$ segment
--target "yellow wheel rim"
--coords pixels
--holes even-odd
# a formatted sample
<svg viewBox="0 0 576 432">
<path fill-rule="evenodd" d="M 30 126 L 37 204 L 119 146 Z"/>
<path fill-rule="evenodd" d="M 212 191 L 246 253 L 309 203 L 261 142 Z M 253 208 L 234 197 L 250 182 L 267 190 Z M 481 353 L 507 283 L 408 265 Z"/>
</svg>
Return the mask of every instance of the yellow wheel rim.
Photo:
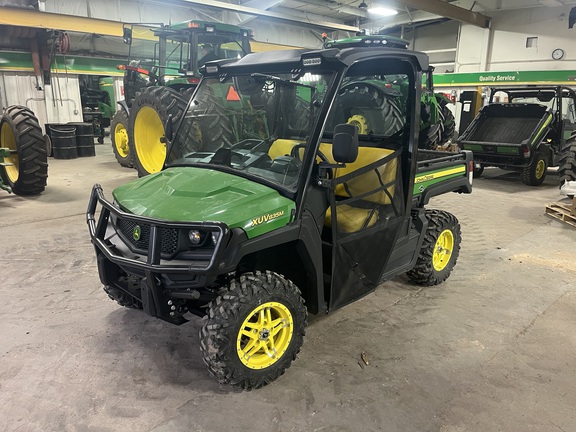
<svg viewBox="0 0 576 432">
<path fill-rule="evenodd" d="M 355 125 L 357 129 L 359 134 L 368 134 L 369 130 L 368 122 L 364 116 L 357 114 L 356 114 L 352 116 L 347 120 L 347 124 Z"/>
<path fill-rule="evenodd" d="M 454 245 L 454 237 L 452 231 L 446 228 L 439 236 L 435 244 L 432 258 L 433 266 L 436 271 L 442 271 L 447 265 L 451 258 Z"/>
<path fill-rule="evenodd" d="M 6 122 L 4 122 L 0 131 L 0 140 L 1 146 L 9 149 L 15 151 L 17 150 L 16 141 L 13 131 L 9 124 Z M 5 171 L 10 182 L 14 183 L 18 180 L 19 174 L 19 162 L 17 154 L 13 153 L 11 156 L 4 158 L 4 162 L 13 165 L 5 166 Z"/>
<path fill-rule="evenodd" d="M 293 318 L 287 307 L 280 303 L 274 302 L 267 302 L 255 308 L 243 322 L 238 333 L 237 344 L 237 352 L 240 359 L 245 366 L 252 369 L 262 369 L 270 366 L 277 362 L 287 350 L 293 335 Z"/>
<path fill-rule="evenodd" d="M 119 123 L 115 125 L 114 134 L 114 141 L 117 152 L 122 158 L 127 158 L 129 150 L 128 141 L 128 133 L 124 124 Z"/>
<path fill-rule="evenodd" d="M 134 129 L 133 133 L 136 152 L 139 161 L 143 168 L 149 173 L 159 172 L 162 168 L 166 155 L 166 146 L 159 140 L 165 135 L 164 127 L 158 113 L 151 107 L 145 105 L 137 114 L 134 124 Z"/>
<path fill-rule="evenodd" d="M 537 179 L 539 179 L 543 176 L 545 169 L 546 165 L 544 160 L 539 160 L 536 166 L 535 175 Z"/>
</svg>

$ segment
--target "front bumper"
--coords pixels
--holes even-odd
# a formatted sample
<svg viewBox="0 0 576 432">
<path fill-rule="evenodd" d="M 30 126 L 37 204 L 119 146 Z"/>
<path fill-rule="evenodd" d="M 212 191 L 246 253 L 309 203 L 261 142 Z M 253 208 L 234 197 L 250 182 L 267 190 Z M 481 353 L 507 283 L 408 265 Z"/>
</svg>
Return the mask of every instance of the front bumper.
<svg viewBox="0 0 576 432">
<path fill-rule="evenodd" d="M 218 273 L 219 263 L 230 234 L 227 225 L 219 222 L 203 222 L 195 223 L 162 221 L 125 212 L 106 200 L 100 185 L 95 185 L 92 190 L 86 215 L 90 236 L 96 252 L 100 279 L 109 292 L 117 289 L 141 302 L 145 313 L 176 323 L 185 322 L 182 316 L 188 309 L 184 306 L 187 302 L 202 299 L 204 288 L 211 284 Z M 217 233 L 217 240 L 207 253 L 199 249 L 167 257 L 166 237 L 173 237 L 164 233 L 177 233 L 190 230 L 198 230 L 205 233 Z M 125 221 L 146 229 L 146 243 L 131 242 L 118 230 L 113 221 Z M 97 206 L 102 207 L 96 224 Z"/>
</svg>

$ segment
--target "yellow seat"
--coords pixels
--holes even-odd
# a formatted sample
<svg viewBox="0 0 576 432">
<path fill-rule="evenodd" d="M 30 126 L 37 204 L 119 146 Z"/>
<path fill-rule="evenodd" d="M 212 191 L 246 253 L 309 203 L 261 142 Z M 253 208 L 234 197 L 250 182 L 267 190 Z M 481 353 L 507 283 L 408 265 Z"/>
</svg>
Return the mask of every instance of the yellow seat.
<svg viewBox="0 0 576 432">
<path fill-rule="evenodd" d="M 373 203 L 372 208 L 362 208 L 349 205 L 338 205 L 338 226 L 340 231 L 349 233 L 373 226 L 379 218 L 378 210 L 373 211 L 377 206 L 391 203 L 390 197 L 394 195 L 394 184 L 386 189 L 389 195 L 382 189 L 378 189 L 381 183 L 386 184 L 393 182 L 396 178 L 397 164 L 397 158 L 375 169 L 348 181 L 346 185 L 352 196 L 358 196 L 376 189 L 375 193 L 363 198 L 363 203 Z M 393 150 L 373 147 L 359 147 L 356 161 L 348 164 L 344 167 L 332 170 L 335 178 L 346 175 L 381 159 L 393 153 Z M 290 155 L 293 148 L 302 141 L 287 139 L 277 139 L 271 146 L 268 152 L 269 156 L 273 160 L 281 156 Z M 336 164 L 332 152 L 332 144 L 321 143 L 319 149 L 331 163 Z M 343 184 L 338 184 L 335 189 L 335 195 L 344 198 L 351 198 Z M 324 225 L 331 228 L 331 208 L 327 209 Z M 302 147 L 299 151 L 301 159 L 304 151 Z"/>
<path fill-rule="evenodd" d="M 349 198 L 353 196 L 358 196 L 376 189 L 376 192 L 363 198 L 363 203 L 372 203 L 371 208 L 362 208 L 349 205 L 337 205 L 338 217 L 337 223 L 339 231 L 349 233 L 356 232 L 364 228 L 369 228 L 375 224 L 379 215 L 378 210 L 374 210 L 378 206 L 392 203 L 389 197 L 393 197 L 395 188 L 393 184 L 386 188 L 390 196 L 382 189 L 378 189 L 381 184 L 387 184 L 395 181 L 397 168 L 397 158 L 345 183 L 350 193 L 346 191 L 344 184 L 338 184 L 334 190 L 336 197 Z M 343 168 L 334 169 L 334 177 L 337 178 L 346 175 L 385 157 L 393 153 L 393 150 L 373 147 L 359 147 L 358 156 L 355 162 L 348 164 Z M 332 145 L 323 143 L 320 146 L 320 151 L 328 158 L 331 163 L 335 163 L 332 153 Z M 331 207 L 326 212 L 324 225 L 330 227 L 332 222 Z"/>
</svg>

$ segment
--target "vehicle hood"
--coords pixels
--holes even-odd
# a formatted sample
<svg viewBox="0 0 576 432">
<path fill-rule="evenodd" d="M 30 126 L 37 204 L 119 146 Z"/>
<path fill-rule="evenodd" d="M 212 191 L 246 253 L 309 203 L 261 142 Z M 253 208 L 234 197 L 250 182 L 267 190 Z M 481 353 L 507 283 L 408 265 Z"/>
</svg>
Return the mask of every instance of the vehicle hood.
<svg viewBox="0 0 576 432">
<path fill-rule="evenodd" d="M 289 223 L 292 211 L 295 207 L 294 202 L 282 196 L 274 189 L 234 175 L 206 168 L 188 167 L 175 167 L 136 180 L 116 188 L 113 192 L 114 199 L 123 210 L 138 215 L 168 221 L 191 222 L 215 221 L 225 223 L 231 228 L 239 227 L 245 230 L 250 238 L 283 226 Z"/>
</svg>

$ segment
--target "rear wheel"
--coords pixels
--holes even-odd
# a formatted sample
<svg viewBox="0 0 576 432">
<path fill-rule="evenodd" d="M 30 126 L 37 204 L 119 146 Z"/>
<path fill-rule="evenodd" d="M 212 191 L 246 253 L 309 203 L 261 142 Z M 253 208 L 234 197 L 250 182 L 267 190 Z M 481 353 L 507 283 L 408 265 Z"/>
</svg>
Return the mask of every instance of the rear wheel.
<svg viewBox="0 0 576 432">
<path fill-rule="evenodd" d="M 521 174 L 522 182 L 527 185 L 533 186 L 537 186 L 543 183 L 546 176 L 548 164 L 547 159 L 544 153 L 540 152 L 536 152 L 533 159 L 532 163 L 528 166 L 523 168 Z"/>
<path fill-rule="evenodd" d="M 162 169 L 166 156 L 166 145 L 162 140 L 165 136 L 164 125 L 171 114 L 174 125 L 176 127 L 185 109 L 187 101 L 176 91 L 167 87 L 149 87 L 136 96 L 131 110 L 130 123 L 133 139 L 133 144 L 134 153 L 133 157 L 134 165 L 140 176 L 158 172 Z"/>
<path fill-rule="evenodd" d="M 446 101 L 442 100 L 439 105 L 440 116 L 442 120 L 442 125 L 439 145 L 442 145 L 454 139 L 455 131 L 455 120 L 454 116 L 451 111 L 448 107 Z"/>
<path fill-rule="evenodd" d="M 129 118 L 126 112 L 122 109 L 119 109 L 113 116 L 110 127 L 110 132 L 112 144 L 112 148 L 117 161 L 121 166 L 131 168 L 134 166 L 133 161 L 132 139 L 131 134 L 129 131 Z"/>
<path fill-rule="evenodd" d="M 461 234 L 460 225 L 455 216 L 448 212 L 437 210 L 426 210 L 426 217 L 428 221 L 428 226 L 416 265 L 407 274 L 408 277 L 418 284 L 427 286 L 436 285 L 447 279 L 456 263 L 459 254 L 461 239 Z"/>
<path fill-rule="evenodd" d="M 16 105 L 7 107 L 0 120 L 0 147 L 8 148 L 12 154 L 3 160 L 10 165 L 0 167 L 0 174 L 4 182 L 12 188 L 13 192 L 19 195 L 32 195 L 41 193 L 45 190 L 48 173 L 47 152 L 46 143 L 40 126 L 37 119 L 32 111 L 25 107 Z"/>
<path fill-rule="evenodd" d="M 220 383 L 247 389 L 259 388 L 273 381 L 283 374 L 295 358 L 302 345 L 307 323 L 307 312 L 299 289 L 290 281 L 278 274 L 268 271 L 264 273 L 246 273 L 238 279 L 232 281 L 216 300 L 211 303 L 200 334 L 203 358 L 211 374 L 215 376 Z"/>
<path fill-rule="evenodd" d="M 572 141 L 566 149 L 561 153 L 559 161 L 559 167 L 558 171 L 560 186 L 562 186 L 565 181 L 576 181 L 576 142 Z"/>
</svg>

